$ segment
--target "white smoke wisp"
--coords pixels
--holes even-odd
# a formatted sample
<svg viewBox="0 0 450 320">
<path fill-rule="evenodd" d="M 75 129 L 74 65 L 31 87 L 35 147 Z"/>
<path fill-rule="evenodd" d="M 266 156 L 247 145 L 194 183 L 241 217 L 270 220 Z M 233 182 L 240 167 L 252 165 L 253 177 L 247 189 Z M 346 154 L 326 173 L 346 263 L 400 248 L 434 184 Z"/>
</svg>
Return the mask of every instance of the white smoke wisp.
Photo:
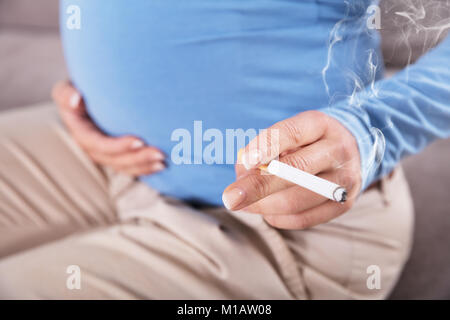
<svg viewBox="0 0 450 320">
<path fill-rule="evenodd" d="M 381 29 L 398 36 L 390 40 L 395 42 L 393 56 L 406 56 L 406 66 L 410 65 L 419 55 L 424 53 L 430 48 L 436 46 L 450 27 L 450 0 L 383 0 L 382 7 Z M 364 108 L 364 98 L 378 98 L 381 93 L 377 85 L 377 71 L 382 68 L 383 59 L 377 55 L 377 48 L 369 49 L 364 56 L 366 58 L 365 75 L 358 75 L 355 71 L 345 67 L 340 69 L 344 82 L 351 84 L 348 96 L 344 97 L 338 95 L 330 89 L 332 85 L 327 81 L 327 74 L 332 66 L 336 67 L 334 55 L 337 45 L 344 41 L 346 32 L 352 27 L 353 34 L 358 31 L 360 36 L 370 36 L 376 31 L 368 29 L 366 21 L 369 17 L 362 15 L 359 20 L 349 16 L 349 12 L 356 8 L 373 6 L 378 1 L 354 0 L 345 2 L 347 13 L 344 18 L 337 22 L 332 29 L 329 36 L 327 60 L 322 72 L 322 77 L 325 89 L 329 99 L 329 107 L 332 108 L 336 98 L 346 98 L 350 108 Z M 371 143 L 371 150 L 367 168 L 363 168 L 363 172 L 371 172 L 380 166 L 384 156 L 386 143 L 383 131 L 393 127 L 394 123 L 391 118 L 387 117 L 384 126 L 380 128 L 371 127 L 369 136 L 361 138 L 363 143 Z M 358 51 L 355 46 L 348 55 L 348 59 L 361 58 L 363 53 Z M 364 89 L 364 96 L 357 94 Z M 406 80 L 408 82 L 408 72 L 405 72 Z"/>
<path fill-rule="evenodd" d="M 327 75 L 334 61 L 333 55 L 336 46 L 344 40 L 345 34 L 349 31 L 363 35 L 371 34 L 372 31 L 367 29 L 367 23 L 366 25 L 367 16 L 362 16 L 358 18 L 348 16 L 349 12 L 358 8 L 365 8 L 368 1 L 360 0 L 354 1 L 344 1 L 346 8 L 346 12 L 345 17 L 337 22 L 332 29 L 329 36 L 327 58 L 326 63 L 322 70 L 322 80 L 324 84 L 325 90 L 329 98 L 329 105 L 335 103 L 336 93 L 331 92 L 327 77 Z M 370 49 L 366 52 L 367 60 L 365 68 L 366 74 L 363 76 L 368 78 L 368 81 L 364 81 L 352 68 L 337 66 L 340 71 L 344 76 L 344 81 L 353 83 L 352 94 L 348 97 L 352 106 L 361 107 L 355 94 L 364 89 L 370 89 L 370 96 L 378 96 L 378 91 L 375 85 L 379 59 L 375 49 Z M 356 50 L 356 41 L 350 49 L 347 59 L 353 60 L 362 54 Z"/>
<path fill-rule="evenodd" d="M 335 25 L 331 31 L 330 35 L 330 39 L 328 47 L 327 60 L 326 64 L 322 70 L 322 77 L 326 92 L 329 97 L 330 97 L 330 91 L 326 76 L 328 71 L 330 68 L 332 60 L 334 46 L 343 39 L 339 33 L 340 29 L 341 31 L 342 25 L 345 21 L 345 19 L 341 20 L 337 23 Z"/>
<path fill-rule="evenodd" d="M 408 59 L 405 62 L 406 67 L 431 48 L 435 46 L 444 38 L 445 34 L 450 28 L 450 0 L 383 0 L 384 14 L 389 21 L 389 25 L 393 28 L 392 32 L 400 35 L 400 39 L 396 39 L 396 45 L 390 55 L 397 55 L 406 49 Z"/>
<path fill-rule="evenodd" d="M 329 107 L 332 108 L 336 98 L 347 98 L 350 107 L 355 108 L 363 108 L 364 106 L 359 94 L 362 90 L 366 90 L 367 96 L 374 97 L 378 97 L 379 91 L 376 84 L 379 60 L 376 49 L 370 49 L 363 53 L 367 58 L 365 65 L 363 74 L 358 75 L 357 71 L 349 67 L 337 66 L 344 79 L 343 80 L 351 85 L 350 94 L 346 97 L 339 96 L 330 90 L 331 85 L 328 83 L 327 74 L 335 61 L 333 56 L 335 48 L 340 42 L 344 41 L 345 34 L 351 29 L 353 33 L 356 31 L 362 36 L 370 36 L 373 30 L 367 30 L 367 16 L 363 15 L 357 18 L 348 16 L 350 11 L 367 6 L 367 1 L 345 1 L 346 9 L 346 16 L 335 24 L 330 33 L 328 45 L 327 60 L 322 72 L 322 78 L 326 92 L 329 98 Z M 372 144 L 367 168 L 363 168 L 363 173 L 368 173 L 380 166 L 385 150 L 385 139 L 382 130 L 374 127 L 370 129 L 370 135 L 362 138 L 362 142 Z M 353 59 L 360 56 L 362 52 L 358 52 L 355 45 L 350 49 L 350 53 L 347 59 Z"/>
<path fill-rule="evenodd" d="M 376 76 L 378 68 L 378 61 L 377 56 L 373 49 L 370 49 L 368 53 L 368 61 L 367 63 L 369 76 L 370 82 L 369 80 L 370 90 L 370 95 L 373 97 L 378 97 L 379 95 L 379 90 L 376 86 Z"/>
</svg>

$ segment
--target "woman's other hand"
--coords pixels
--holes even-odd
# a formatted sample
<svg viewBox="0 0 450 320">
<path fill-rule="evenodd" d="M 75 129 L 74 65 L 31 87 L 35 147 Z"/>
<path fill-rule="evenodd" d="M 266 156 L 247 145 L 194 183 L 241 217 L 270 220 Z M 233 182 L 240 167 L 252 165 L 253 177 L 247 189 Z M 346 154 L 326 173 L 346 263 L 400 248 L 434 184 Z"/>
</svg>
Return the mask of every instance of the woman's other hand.
<svg viewBox="0 0 450 320">
<path fill-rule="evenodd" d="M 85 105 L 80 93 L 67 81 L 56 83 L 52 91 L 52 96 L 57 106 L 62 119 L 74 139 L 95 163 L 109 167 L 119 172 L 134 176 L 149 175 L 160 171 L 165 168 L 164 160 L 165 156 L 161 151 L 154 147 L 148 146 L 140 139 L 133 136 L 111 137 L 106 135 L 96 126 L 87 113 Z"/>
</svg>

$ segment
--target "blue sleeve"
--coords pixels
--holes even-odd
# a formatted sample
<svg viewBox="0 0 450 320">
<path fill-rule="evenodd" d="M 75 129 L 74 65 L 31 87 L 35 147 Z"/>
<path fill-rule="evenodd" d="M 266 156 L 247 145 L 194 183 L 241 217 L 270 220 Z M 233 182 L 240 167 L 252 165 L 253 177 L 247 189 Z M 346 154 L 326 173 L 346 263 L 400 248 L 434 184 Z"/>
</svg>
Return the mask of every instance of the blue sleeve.
<svg viewBox="0 0 450 320">
<path fill-rule="evenodd" d="M 365 89 L 359 92 L 353 97 L 340 101 L 328 108 L 320 110 L 335 118 L 348 128 L 356 138 L 360 152 L 363 184 L 363 190 L 372 183 L 390 172 L 403 157 L 420 152 L 426 146 L 436 139 L 450 137 L 450 35 L 442 43 L 419 60 L 416 64 L 409 66 L 391 78 L 376 82 L 374 87 Z"/>
</svg>

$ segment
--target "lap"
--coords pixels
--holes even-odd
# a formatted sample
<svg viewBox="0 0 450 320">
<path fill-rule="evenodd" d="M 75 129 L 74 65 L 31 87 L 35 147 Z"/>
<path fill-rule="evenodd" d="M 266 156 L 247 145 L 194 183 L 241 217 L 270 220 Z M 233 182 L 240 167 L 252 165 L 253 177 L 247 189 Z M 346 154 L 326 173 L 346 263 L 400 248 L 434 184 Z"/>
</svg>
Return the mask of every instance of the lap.
<svg viewBox="0 0 450 320">
<path fill-rule="evenodd" d="M 0 115 L 0 143 L 5 152 L 0 155 L 0 222 L 0 249 L 10 250 L 17 241 L 16 231 L 22 230 L 23 237 L 34 246 L 39 235 L 42 245 L 34 249 L 12 255 L 0 261 L 0 297 L 15 298 L 212 298 L 272 299 L 307 298 L 384 298 L 396 281 L 407 258 L 410 246 L 412 226 L 412 208 L 407 184 L 401 172 L 384 181 L 382 190 L 372 190 L 363 194 L 350 212 L 327 224 L 303 231 L 282 231 L 269 227 L 260 216 L 228 212 L 222 208 L 207 210 L 195 210 L 180 202 L 162 197 L 145 185 L 126 177 L 114 175 L 108 177 L 87 159 L 58 122 L 56 113 L 50 106 Z M 371 290 L 366 286 L 367 268 L 371 265 L 380 266 L 383 287 L 379 290 Z M 77 265 L 81 272 L 81 290 L 67 288 L 67 267 Z M 62 231 L 59 241 L 43 241 L 44 233 L 50 239 Z"/>
<path fill-rule="evenodd" d="M 10 254 L 65 235 L 74 231 L 104 224 L 113 221 L 115 212 L 108 193 L 108 182 L 106 176 L 85 155 L 70 137 L 59 120 L 55 106 L 51 103 L 0 113 L 0 257 Z"/>
<path fill-rule="evenodd" d="M 212 212 L 194 210 L 183 204 L 160 197 L 144 185 L 137 184 L 129 192 L 131 197 L 147 195 L 146 199 L 140 199 L 140 204 L 130 203 L 130 212 L 124 212 L 120 223 L 79 234 L 9 258 L 0 262 L 0 280 L 0 292 L 5 292 L 7 298 L 118 299 L 207 299 L 288 299 L 293 297 L 280 273 L 279 266 L 268 248 L 264 248 L 263 241 L 255 230 L 241 223 L 223 210 Z M 69 276 L 66 271 L 70 265 L 76 265 L 80 271 L 80 290 L 67 288 L 66 283 Z"/>
<path fill-rule="evenodd" d="M 395 283 L 407 258 L 410 244 L 411 222 L 410 209 L 398 203 L 384 203 L 383 193 L 376 191 L 361 198 L 359 204 L 345 216 L 327 224 L 305 231 L 282 231 L 271 228 L 259 216 L 228 212 L 223 209 L 205 211 L 193 209 L 182 203 L 161 196 L 143 184 L 136 182 L 125 189 L 118 203 L 119 221 L 113 225 L 79 234 L 6 259 L 0 263 L 0 292 L 8 292 L 8 298 L 35 298 L 152 299 L 179 298 L 202 299 L 302 299 L 385 298 Z M 79 266 L 81 273 L 81 290 L 72 290 L 65 285 L 69 276 L 65 271 L 72 265 Z M 367 287 L 367 267 L 377 265 L 381 271 L 381 290 L 372 290 Z M 386 188 L 401 187 L 402 182 L 393 180 Z"/>
</svg>

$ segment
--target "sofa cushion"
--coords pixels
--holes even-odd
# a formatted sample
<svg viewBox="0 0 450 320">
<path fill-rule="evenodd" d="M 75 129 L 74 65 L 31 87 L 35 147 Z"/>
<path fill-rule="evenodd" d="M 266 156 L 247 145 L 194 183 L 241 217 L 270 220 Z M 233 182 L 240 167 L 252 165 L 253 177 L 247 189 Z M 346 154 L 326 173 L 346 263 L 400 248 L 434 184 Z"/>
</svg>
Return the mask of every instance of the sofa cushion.
<svg viewBox="0 0 450 320">
<path fill-rule="evenodd" d="M 5 27 L 5 26 L 10 27 L 37 27 L 57 29 L 58 27 L 58 17 L 59 13 L 58 8 L 58 0 L 0 0 L 0 26 Z"/>
<path fill-rule="evenodd" d="M 388 66 L 401 67 L 405 66 L 410 62 L 414 62 L 431 48 L 437 45 L 446 35 L 450 26 L 450 6 L 448 0 L 410 0 L 406 1 L 390 0 L 385 0 L 380 2 L 381 14 L 381 29 L 383 54 L 385 62 Z"/>
<path fill-rule="evenodd" d="M 64 61 L 59 37 L 57 32 L 28 31 L 11 29 L 0 29 L 0 110 L 29 105 L 38 102 L 51 100 L 50 95 L 52 85 L 56 82 L 67 78 L 67 74 Z"/>
</svg>

